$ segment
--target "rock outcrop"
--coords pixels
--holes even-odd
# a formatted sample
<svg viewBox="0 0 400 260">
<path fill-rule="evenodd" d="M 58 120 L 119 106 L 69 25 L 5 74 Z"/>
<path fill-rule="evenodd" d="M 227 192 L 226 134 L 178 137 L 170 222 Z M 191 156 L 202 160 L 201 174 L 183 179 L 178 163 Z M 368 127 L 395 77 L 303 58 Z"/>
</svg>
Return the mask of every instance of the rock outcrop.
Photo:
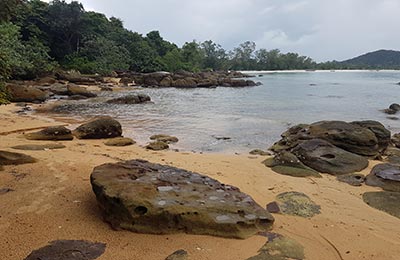
<svg viewBox="0 0 400 260">
<path fill-rule="evenodd" d="M 25 138 L 29 140 L 44 140 L 55 141 L 68 140 L 72 140 L 73 138 L 72 131 L 67 128 L 63 126 L 51 126 L 53 127 L 48 127 L 44 129 L 37 132 L 25 134 Z"/>
<path fill-rule="evenodd" d="M 97 96 L 96 94 L 89 91 L 84 87 L 83 87 L 76 85 L 72 85 L 72 84 L 67 86 L 68 94 L 70 96 L 82 96 L 88 98 L 92 98 Z"/>
<path fill-rule="evenodd" d="M 393 164 L 389 163 L 382 163 L 384 164 L 379 164 L 373 167 L 370 174 L 366 177 L 365 184 L 372 186 L 380 187 L 385 190 L 388 191 L 400 192 L 400 165 Z"/>
<path fill-rule="evenodd" d="M 13 102 L 30 102 L 39 103 L 43 102 L 48 98 L 48 94 L 45 92 L 36 87 L 32 86 L 28 86 L 15 84 L 7 84 L 6 86 L 7 90 L 10 95 L 10 101 Z"/>
<path fill-rule="evenodd" d="M 249 196 L 241 192 L 238 188 L 223 184 L 206 176 L 173 167 L 150 163 L 140 159 L 112 164 L 106 164 L 96 167 L 91 174 L 91 183 L 99 204 L 104 212 L 105 219 L 115 228 L 120 228 L 143 233 L 165 234 L 183 232 L 194 234 L 205 234 L 225 237 L 240 238 L 246 238 L 260 231 L 268 230 L 275 219 L 267 211 L 260 206 Z"/>
<path fill-rule="evenodd" d="M 328 142 L 321 139 L 311 139 L 300 144 L 292 151 L 302 163 L 315 170 L 322 173 L 327 173 L 335 175 L 357 172 L 365 169 L 368 165 L 368 161 L 366 158 L 359 155 L 348 152 L 335 146 Z"/>
<path fill-rule="evenodd" d="M 122 128 L 120 123 L 114 119 L 108 116 L 97 118 L 87 123 L 83 124 L 74 130 L 73 133 L 78 139 L 103 139 L 107 138 L 120 137 L 122 134 Z"/>
<path fill-rule="evenodd" d="M 116 98 L 106 101 L 107 103 L 112 104 L 137 104 L 141 103 L 150 102 L 151 100 L 150 96 L 149 96 L 145 94 L 134 94 L 125 96 L 122 97 Z"/>
</svg>

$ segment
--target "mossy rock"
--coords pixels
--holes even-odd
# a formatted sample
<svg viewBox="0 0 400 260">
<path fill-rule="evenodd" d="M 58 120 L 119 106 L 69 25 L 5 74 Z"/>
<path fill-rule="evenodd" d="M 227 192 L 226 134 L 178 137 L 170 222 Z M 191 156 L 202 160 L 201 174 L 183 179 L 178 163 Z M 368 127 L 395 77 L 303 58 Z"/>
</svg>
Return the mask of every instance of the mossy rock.
<svg viewBox="0 0 400 260">
<path fill-rule="evenodd" d="M 121 137 L 115 137 L 117 138 L 112 138 L 107 140 L 104 144 L 108 146 L 119 146 L 119 147 L 123 146 L 127 146 L 132 145 L 136 143 L 133 139 L 129 138 Z"/>
<path fill-rule="evenodd" d="M 31 140 L 56 141 L 67 140 L 72 140 L 73 136 L 70 130 L 63 126 L 51 126 L 37 132 L 29 133 L 24 135 L 26 139 Z"/>
<path fill-rule="evenodd" d="M 154 140 L 162 142 L 169 144 L 171 143 L 175 143 L 179 141 L 179 139 L 177 137 L 163 134 L 156 134 L 158 135 L 154 135 L 150 137 L 150 140 Z"/>
<path fill-rule="evenodd" d="M 170 146 L 166 143 L 161 141 L 155 141 L 157 142 L 152 142 L 147 145 L 146 148 L 146 149 L 151 150 L 157 151 L 164 150 L 168 149 L 169 147 Z"/>
<path fill-rule="evenodd" d="M 272 154 L 266 151 L 264 151 L 260 149 L 255 149 L 251 151 L 250 150 L 249 154 L 253 155 L 268 156 Z"/>
<path fill-rule="evenodd" d="M 308 196 L 303 193 L 297 192 L 286 192 L 278 195 L 275 200 L 278 200 L 267 205 L 267 209 L 270 204 L 277 205 L 279 209 L 278 212 L 289 215 L 298 216 L 306 218 L 310 218 L 321 213 L 320 210 L 321 207 L 313 202 Z"/>
<path fill-rule="evenodd" d="M 31 156 L 19 153 L 15 153 L 6 151 L 0 151 L 0 168 L 2 164 L 3 165 L 15 165 L 24 164 L 33 163 L 37 162 L 37 160 Z"/>
<path fill-rule="evenodd" d="M 385 212 L 389 214 L 398 218 L 400 218 L 400 192 L 380 191 L 382 192 L 367 192 L 363 194 L 363 199 L 365 203 L 374 208 Z"/>
<path fill-rule="evenodd" d="M 260 249 L 258 255 L 247 259 L 248 260 L 291 260 L 295 259 L 297 260 L 301 260 L 305 259 L 304 249 L 302 245 L 296 241 L 278 234 L 272 233 L 268 233 L 268 240 L 266 244 Z"/>
</svg>

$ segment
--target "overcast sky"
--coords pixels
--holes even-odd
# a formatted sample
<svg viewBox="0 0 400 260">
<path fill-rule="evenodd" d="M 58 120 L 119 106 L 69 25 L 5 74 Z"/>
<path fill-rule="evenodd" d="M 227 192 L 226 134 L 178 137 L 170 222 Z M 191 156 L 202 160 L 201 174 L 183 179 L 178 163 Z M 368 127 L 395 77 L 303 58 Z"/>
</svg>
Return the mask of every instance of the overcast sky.
<svg viewBox="0 0 400 260">
<path fill-rule="evenodd" d="M 139 0 L 81 0 L 86 9 L 104 13 L 108 16 L 114 16 L 122 19 L 128 29 L 144 34 L 152 30 L 158 30 L 165 39 L 176 43 L 180 46 L 185 42 L 195 39 L 201 41 L 211 39 L 229 50 L 241 43 L 248 40 L 256 42 L 258 48 L 272 49 L 277 48 L 284 52 L 297 52 L 311 57 L 317 61 L 335 60 L 341 60 L 379 49 L 400 49 L 400 35 L 399 31 L 400 19 L 400 0 Z"/>
</svg>

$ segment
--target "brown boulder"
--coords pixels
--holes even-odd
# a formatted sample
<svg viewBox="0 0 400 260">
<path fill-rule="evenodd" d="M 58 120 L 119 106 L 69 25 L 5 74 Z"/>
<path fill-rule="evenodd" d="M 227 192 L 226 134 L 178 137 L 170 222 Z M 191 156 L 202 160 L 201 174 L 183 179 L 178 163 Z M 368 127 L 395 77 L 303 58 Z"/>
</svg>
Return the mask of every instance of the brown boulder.
<svg viewBox="0 0 400 260">
<path fill-rule="evenodd" d="M 63 126 L 51 126 L 53 127 L 48 127 L 44 129 L 37 132 L 25 134 L 25 138 L 29 140 L 50 140 L 54 141 L 67 140 L 72 140 L 73 136 L 70 130 Z"/>
<path fill-rule="evenodd" d="M 141 160 L 133 160 L 112 164 L 106 164 L 96 167 L 91 175 L 91 183 L 98 202 L 103 210 L 105 219 L 115 228 L 120 228 L 142 233 L 167 234 L 184 232 L 194 234 L 203 234 L 235 238 L 246 238 L 255 234 L 260 231 L 267 231 L 275 219 L 249 196 L 241 192 L 238 188 L 223 184 L 206 176 L 173 167 L 151 163 Z"/>
<path fill-rule="evenodd" d="M 43 102 L 48 98 L 48 94 L 46 92 L 41 90 L 36 87 L 30 86 L 26 86 L 14 84 L 7 84 L 6 86 L 7 90 L 9 93 L 11 98 L 10 101 L 15 102 Z"/>
<path fill-rule="evenodd" d="M 2 164 L 3 165 L 17 165 L 22 164 L 35 163 L 37 160 L 31 156 L 19 153 L 15 153 L 6 151 L 0 151 L 0 168 Z"/>
<path fill-rule="evenodd" d="M 122 128 L 120 123 L 109 116 L 97 118 L 87 123 L 83 124 L 74 130 L 73 133 L 78 139 L 100 139 L 118 137 L 122 135 Z"/>
</svg>

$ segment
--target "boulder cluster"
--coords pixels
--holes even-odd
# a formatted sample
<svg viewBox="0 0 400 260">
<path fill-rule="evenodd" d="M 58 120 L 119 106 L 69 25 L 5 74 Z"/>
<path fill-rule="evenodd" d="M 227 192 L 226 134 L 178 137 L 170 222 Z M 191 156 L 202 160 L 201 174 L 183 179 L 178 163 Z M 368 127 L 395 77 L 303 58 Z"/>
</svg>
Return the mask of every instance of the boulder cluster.
<svg viewBox="0 0 400 260">
<path fill-rule="evenodd" d="M 292 127 L 282 134 L 282 139 L 272 146 L 271 150 L 276 153 L 275 158 L 267 159 L 264 163 L 278 173 L 301 177 L 308 176 L 317 176 L 318 172 L 338 175 L 361 171 L 368 166 L 368 158 L 379 158 L 383 153 L 390 143 L 391 133 L 381 123 L 374 121 L 357 121 L 353 122 L 333 121 L 321 121 L 309 125 L 303 124 Z"/>
</svg>

